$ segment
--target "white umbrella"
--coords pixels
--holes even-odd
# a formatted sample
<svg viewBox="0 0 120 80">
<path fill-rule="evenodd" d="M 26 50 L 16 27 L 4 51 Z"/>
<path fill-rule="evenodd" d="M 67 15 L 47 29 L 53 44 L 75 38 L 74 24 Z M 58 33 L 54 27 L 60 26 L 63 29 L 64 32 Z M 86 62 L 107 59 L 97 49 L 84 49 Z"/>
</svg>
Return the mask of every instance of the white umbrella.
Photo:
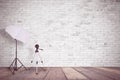
<svg viewBox="0 0 120 80">
<path fill-rule="evenodd" d="M 20 41 L 24 43 L 26 43 L 29 39 L 29 33 L 27 31 L 20 27 L 16 26 L 10 26 L 5 29 L 5 30 L 9 35 L 15 39 Z"/>
</svg>

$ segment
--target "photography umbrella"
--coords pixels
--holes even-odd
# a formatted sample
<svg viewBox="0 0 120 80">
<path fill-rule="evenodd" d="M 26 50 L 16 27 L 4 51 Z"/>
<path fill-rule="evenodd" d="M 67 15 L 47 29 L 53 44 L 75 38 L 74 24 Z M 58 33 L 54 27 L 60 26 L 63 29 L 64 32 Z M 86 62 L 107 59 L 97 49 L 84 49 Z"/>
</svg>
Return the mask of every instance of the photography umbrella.
<svg viewBox="0 0 120 80">
<path fill-rule="evenodd" d="M 18 58 L 17 55 L 17 42 L 18 40 L 24 43 L 26 43 L 28 41 L 29 37 L 29 36 L 28 32 L 21 28 L 22 27 L 14 26 L 8 26 L 10 27 L 6 27 L 5 31 L 14 39 L 15 39 L 16 46 L 15 57 L 15 58 L 11 64 L 9 68 L 14 75 L 14 72 L 21 68 L 22 67 L 24 67 L 27 71 L 27 69 Z M 18 66 L 18 62 L 19 62 L 21 66 L 19 68 Z"/>
<path fill-rule="evenodd" d="M 5 30 L 11 37 L 24 43 L 26 43 L 28 41 L 29 37 L 29 35 L 27 31 L 20 27 L 14 26 L 10 26 L 5 29 Z"/>
</svg>

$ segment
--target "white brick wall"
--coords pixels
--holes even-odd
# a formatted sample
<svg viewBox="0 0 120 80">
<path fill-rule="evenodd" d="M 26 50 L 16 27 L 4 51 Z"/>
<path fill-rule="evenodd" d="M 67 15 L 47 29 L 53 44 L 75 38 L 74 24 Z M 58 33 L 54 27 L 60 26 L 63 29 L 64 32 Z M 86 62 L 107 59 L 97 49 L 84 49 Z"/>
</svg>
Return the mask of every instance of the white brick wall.
<svg viewBox="0 0 120 80">
<path fill-rule="evenodd" d="M 45 51 L 41 52 L 45 62 L 44 66 L 120 66 L 120 1 L 118 0 L 0 0 L 0 66 L 9 66 L 12 61 L 14 57 L 15 49 L 15 44 L 14 40 L 3 30 L 8 26 L 13 25 L 17 25 L 22 27 L 27 30 L 30 34 L 31 37 L 27 44 L 23 44 L 20 42 L 18 42 L 18 55 L 21 61 L 27 66 L 31 66 L 30 61 L 32 57 L 34 46 L 35 43 L 39 43 L 41 48 L 45 49 L 43 50 Z"/>
</svg>

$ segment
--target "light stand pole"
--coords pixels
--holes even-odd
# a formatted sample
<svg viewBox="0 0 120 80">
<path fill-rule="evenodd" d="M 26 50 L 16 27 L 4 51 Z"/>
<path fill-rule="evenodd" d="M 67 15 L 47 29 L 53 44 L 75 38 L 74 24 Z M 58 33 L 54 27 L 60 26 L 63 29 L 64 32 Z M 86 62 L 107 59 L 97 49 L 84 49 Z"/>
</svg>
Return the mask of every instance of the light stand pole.
<svg viewBox="0 0 120 80">
<path fill-rule="evenodd" d="M 12 73 L 14 74 L 16 70 L 17 71 L 19 70 L 17 69 L 21 69 L 19 68 L 24 67 L 27 71 L 27 69 L 23 64 L 17 57 L 17 40 L 15 39 L 16 46 L 15 44 L 16 47 L 15 52 L 15 57 L 9 68 Z M 18 66 L 18 62 L 22 65 L 19 67 Z"/>
</svg>

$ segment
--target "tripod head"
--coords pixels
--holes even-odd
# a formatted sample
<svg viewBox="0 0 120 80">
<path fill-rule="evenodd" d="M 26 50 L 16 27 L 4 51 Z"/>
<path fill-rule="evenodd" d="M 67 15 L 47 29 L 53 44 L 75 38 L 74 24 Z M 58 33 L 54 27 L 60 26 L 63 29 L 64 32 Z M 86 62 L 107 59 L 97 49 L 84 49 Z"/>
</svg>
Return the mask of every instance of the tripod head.
<svg viewBox="0 0 120 80">
<path fill-rule="evenodd" d="M 39 44 L 36 44 L 35 47 L 36 48 L 35 52 L 39 52 L 39 50 L 43 50 L 44 49 L 39 49 Z"/>
</svg>

